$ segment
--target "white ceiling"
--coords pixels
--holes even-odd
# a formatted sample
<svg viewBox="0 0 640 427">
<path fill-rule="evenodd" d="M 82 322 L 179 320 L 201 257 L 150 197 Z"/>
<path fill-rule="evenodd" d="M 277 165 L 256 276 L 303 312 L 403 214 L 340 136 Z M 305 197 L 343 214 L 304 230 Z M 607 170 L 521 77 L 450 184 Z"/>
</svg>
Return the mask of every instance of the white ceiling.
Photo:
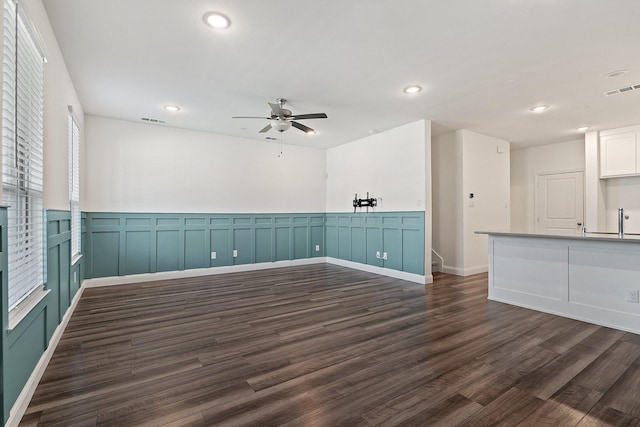
<svg viewBox="0 0 640 427">
<path fill-rule="evenodd" d="M 321 1 L 241 0 L 43 0 L 85 113 L 136 121 L 145 116 L 167 121 L 164 125 L 264 140 L 264 136 L 277 136 L 275 131 L 258 134 L 268 121 L 230 118 L 237 115 L 266 116 L 271 112 L 266 102 L 286 97 L 294 114 L 326 112 L 329 119 L 301 121 L 318 131 L 313 137 L 292 128 L 283 134 L 285 143 L 327 148 L 423 118 L 432 119 L 435 134 L 462 128 L 513 142 L 512 148 L 566 141 L 583 137 L 574 129 L 585 124 L 597 131 L 640 123 L 640 90 L 608 97 L 603 96 L 604 91 L 640 83 L 640 0 L 327 0 Z M 228 31 L 212 30 L 202 22 L 207 11 L 224 12 L 233 22 Z M 420 84 L 425 90 L 415 95 L 405 95 L 401 89 L 410 84 Z M 631 70 L 626 76 L 610 79 L 605 74 L 618 69 Z M 550 110 L 536 114 L 528 109 L 535 104 L 549 104 Z M 173 103 L 183 110 L 171 114 L 162 107 Z"/>
</svg>

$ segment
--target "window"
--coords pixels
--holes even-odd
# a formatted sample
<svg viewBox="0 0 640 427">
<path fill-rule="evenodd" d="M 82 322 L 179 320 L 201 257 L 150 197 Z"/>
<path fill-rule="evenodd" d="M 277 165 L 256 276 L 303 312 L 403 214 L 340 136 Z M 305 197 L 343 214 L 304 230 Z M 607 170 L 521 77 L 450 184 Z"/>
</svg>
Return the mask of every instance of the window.
<svg viewBox="0 0 640 427">
<path fill-rule="evenodd" d="M 80 200 L 79 173 L 79 149 L 80 141 L 79 126 L 71 107 L 69 107 L 69 150 L 69 193 L 71 217 L 71 254 L 74 261 L 80 255 L 81 247 L 81 223 Z"/>
<path fill-rule="evenodd" d="M 31 32 L 26 18 L 14 0 L 4 0 L 3 62 L 2 165 L 3 204 L 8 205 L 8 301 L 10 310 L 16 306 L 32 292 L 43 284 L 43 89 L 44 57 Z"/>
</svg>

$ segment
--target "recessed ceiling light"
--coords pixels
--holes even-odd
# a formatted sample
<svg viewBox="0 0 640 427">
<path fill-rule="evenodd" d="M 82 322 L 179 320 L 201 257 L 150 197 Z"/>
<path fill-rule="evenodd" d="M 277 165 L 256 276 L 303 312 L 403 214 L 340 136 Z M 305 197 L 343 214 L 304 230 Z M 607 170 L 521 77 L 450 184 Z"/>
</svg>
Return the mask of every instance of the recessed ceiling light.
<svg viewBox="0 0 640 427">
<path fill-rule="evenodd" d="M 548 109 L 550 107 L 547 105 L 538 105 L 531 108 L 529 109 L 533 112 L 542 112 Z"/>
<path fill-rule="evenodd" d="M 588 126 L 581 126 L 583 127 L 578 127 L 576 130 L 576 131 L 581 132 L 585 132 L 589 129 L 591 128 Z"/>
<path fill-rule="evenodd" d="M 408 94 L 412 94 L 420 92 L 423 89 L 419 86 L 415 85 L 413 86 L 409 86 L 403 89 L 404 92 Z"/>
<path fill-rule="evenodd" d="M 164 106 L 165 110 L 172 112 L 176 112 L 181 110 L 178 106 L 172 105 L 168 105 Z"/>
<path fill-rule="evenodd" d="M 615 78 L 623 76 L 629 73 L 629 70 L 615 70 L 617 71 L 613 71 L 607 74 L 606 75 L 607 78 Z"/>
<path fill-rule="evenodd" d="M 230 27 L 231 22 L 229 18 L 223 14 L 216 12 L 207 12 L 203 18 L 206 24 L 215 29 L 226 29 Z"/>
</svg>

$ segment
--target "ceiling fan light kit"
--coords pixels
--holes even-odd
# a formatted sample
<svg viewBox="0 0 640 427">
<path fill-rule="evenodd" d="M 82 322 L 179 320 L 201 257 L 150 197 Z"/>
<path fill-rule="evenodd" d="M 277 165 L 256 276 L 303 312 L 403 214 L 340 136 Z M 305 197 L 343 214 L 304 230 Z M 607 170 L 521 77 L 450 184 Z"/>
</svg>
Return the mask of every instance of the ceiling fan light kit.
<svg viewBox="0 0 640 427">
<path fill-rule="evenodd" d="M 250 119 L 260 119 L 269 120 L 272 122 L 260 130 L 259 133 L 265 133 L 272 129 L 282 133 L 292 127 L 300 130 L 310 135 L 317 133 L 313 129 L 295 120 L 322 119 L 327 118 L 326 113 L 294 114 L 288 109 L 284 108 L 287 99 L 278 98 L 276 103 L 267 103 L 271 108 L 271 113 L 270 117 L 238 116 L 231 117 L 235 119 L 239 118 Z"/>
</svg>

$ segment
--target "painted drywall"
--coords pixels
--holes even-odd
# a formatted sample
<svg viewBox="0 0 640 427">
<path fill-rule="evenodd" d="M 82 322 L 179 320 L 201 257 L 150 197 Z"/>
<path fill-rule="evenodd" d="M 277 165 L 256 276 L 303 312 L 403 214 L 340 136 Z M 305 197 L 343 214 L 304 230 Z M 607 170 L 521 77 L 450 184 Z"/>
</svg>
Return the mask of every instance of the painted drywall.
<svg viewBox="0 0 640 427">
<path fill-rule="evenodd" d="M 44 7 L 41 0 L 26 0 L 20 2 L 27 12 L 38 34 L 45 51 L 47 61 L 44 66 L 44 208 L 49 209 L 69 210 L 69 194 L 68 135 L 68 107 L 71 106 L 77 118 L 81 133 L 81 140 L 80 151 L 82 156 L 84 149 L 82 132 L 84 128 L 84 114 L 73 85 Z M 81 175 L 83 169 L 81 164 Z"/>
<path fill-rule="evenodd" d="M 462 266 L 463 262 L 462 215 L 462 198 L 457 196 L 462 193 L 462 133 L 449 133 L 441 135 L 434 136 L 432 140 L 433 231 L 433 249 L 444 259 L 444 265 L 455 266 Z"/>
<path fill-rule="evenodd" d="M 380 212 L 425 210 L 425 176 L 430 173 L 425 162 L 425 147 L 430 145 L 430 132 L 426 134 L 424 119 L 388 131 L 376 134 L 327 150 L 327 201 L 326 206 L 327 212 L 346 212 L 353 211 L 352 203 L 355 193 L 363 199 L 368 191 L 370 196 L 378 198 L 379 206 L 375 209 Z"/>
<path fill-rule="evenodd" d="M 325 212 L 325 151 L 289 145 L 283 145 L 281 155 L 279 144 L 186 130 L 163 126 L 131 122 L 87 115 L 85 120 L 86 150 L 84 211 L 105 212 L 158 212 L 207 213 Z"/>
<path fill-rule="evenodd" d="M 617 214 L 618 208 L 623 208 L 625 215 L 629 216 L 624 225 L 626 233 L 640 233 L 640 176 L 632 177 L 612 178 L 604 180 L 604 185 L 605 223 L 603 231 L 613 232 L 617 232 Z"/>
<path fill-rule="evenodd" d="M 537 173 L 555 173 L 582 170 L 585 168 L 585 143 L 583 139 L 516 150 L 511 151 L 511 171 L 510 175 L 511 189 L 511 227 L 514 231 L 535 232 L 535 177 Z"/>
<path fill-rule="evenodd" d="M 443 259 L 443 271 L 454 274 L 467 275 L 487 271 L 488 266 L 487 239 L 486 235 L 478 235 L 475 231 L 498 230 L 507 230 L 510 226 L 510 188 L 509 181 L 510 167 L 509 142 L 465 130 L 434 137 L 432 146 L 433 178 L 433 248 Z"/>
<path fill-rule="evenodd" d="M 510 144 L 506 141 L 465 130 L 461 130 L 463 145 L 462 154 L 462 178 L 463 188 L 462 201 L 463 207 L 464 275 L 472 274 L 487 271 L 488 261 L 488 243 L 487 236 L 476 234 L 476 231 L 484 231 L 488 230 L 507 231 L 510 227 Z M 469 198 L 472 193 L 474 198 Z"/>
</svg>

